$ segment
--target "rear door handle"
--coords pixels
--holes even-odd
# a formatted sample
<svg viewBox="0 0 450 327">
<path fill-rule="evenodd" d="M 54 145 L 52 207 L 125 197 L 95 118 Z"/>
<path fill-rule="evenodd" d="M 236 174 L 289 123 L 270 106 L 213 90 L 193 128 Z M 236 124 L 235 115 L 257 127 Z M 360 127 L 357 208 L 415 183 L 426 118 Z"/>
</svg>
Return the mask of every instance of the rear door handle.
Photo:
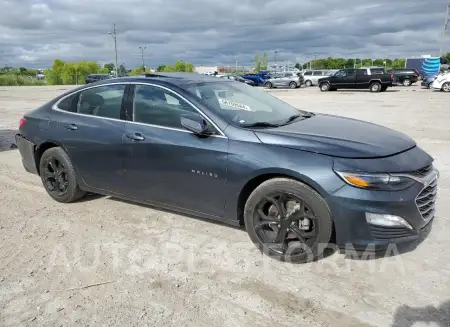
<svg viewBox="0 0 450 327">
<path fill-rule="evenodd" d="M 65 128 L 71 130 L 77 130 L 78 128 L 79 127 L 75 124 L 71 123 L 72 124 L 68 124 L 64 125 Z"/>
<path fill-rule="evenodd" d="M 139 133 L 128 133 L 124 135 L 126 136 L 126 137 L 134 141 L 142 141 L 146 139 Z"/>
</svg>

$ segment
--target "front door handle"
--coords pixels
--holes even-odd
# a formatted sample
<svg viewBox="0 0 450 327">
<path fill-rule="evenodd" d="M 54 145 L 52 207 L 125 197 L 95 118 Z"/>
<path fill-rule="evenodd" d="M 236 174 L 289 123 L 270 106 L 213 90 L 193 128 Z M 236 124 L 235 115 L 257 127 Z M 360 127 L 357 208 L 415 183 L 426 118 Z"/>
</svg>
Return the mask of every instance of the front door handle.
<svg viewBox="0 0 450 327">
<path fill-rule="evenodd" d="M 78 128 L 79 127 L 75 124 L 71 123 L 72 124 L 68 124 L 64 125 L 65 128 L 71 130 L 77 130 Z"/>
<path fill-rule="evenodd" d="M 142 141 L 146 139 L 139 133 L 128 133 L 124 135 L 126 136 L 126 137 L 134 141 Z"/>
</svg>

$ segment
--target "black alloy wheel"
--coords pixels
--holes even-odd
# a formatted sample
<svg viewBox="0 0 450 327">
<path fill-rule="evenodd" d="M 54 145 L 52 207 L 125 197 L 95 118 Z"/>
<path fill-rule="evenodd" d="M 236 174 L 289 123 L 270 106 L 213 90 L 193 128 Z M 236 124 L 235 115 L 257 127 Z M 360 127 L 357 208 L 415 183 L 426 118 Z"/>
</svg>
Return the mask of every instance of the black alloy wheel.
<svg viewBox="0 0 450 327">
<path fill-rule="evenodd" d="M 301 254 L 305 251 L 303 247 L 289 248 L 292 243 L 299 242 L 308 246 L 312 246 L 315 242 L 318 230 L 317 231 L 316 217 L 313 212 L 306 204 L 304 200 L 294 194 L 284 193 L 276 193 L 264 197 L 257 206 L 255 218 L 255 230 L 261 243 L 265 244 L 274 252 L 278 254 L 283 255 L 288 252 L 292 255 Z"/>
<path fill-rule="evenodd" d="M 68 188 L 68 184 L 67 171 L 64 166 L 56 157 L 50 157 L 46 159 L 43 173 L 45 182 L 46 189 L 53 195 L 57 197 L 60 197 L 67 193 Z"/>
<path fill-rule="evenodd" d="M 285 178 L 276 178 L 264 182 L 254 190 L 247 201 L 244 211 L 244 217 L 246 228 L 250 238 L 261 251 L 271 257 L 281 261 L 294 262 L 308 262 L 318 257 L 328 245 L 331 237 L 333 223 L 330 211 L 324 199 L 314 190 L 308 186 L 298 181 Z"/>
<path fill-rule="evenodd" d="M 86 192 L 80 189 L 77 183 L 77 179 L 75 170 L 67 153 L 60 147 L 54 147 L 46 150 L 40 158 L 39 171 L 43 185 L 49 195 L 58 202 L 67 203 L 76 201 L 86 195 Z"/>
</svg>

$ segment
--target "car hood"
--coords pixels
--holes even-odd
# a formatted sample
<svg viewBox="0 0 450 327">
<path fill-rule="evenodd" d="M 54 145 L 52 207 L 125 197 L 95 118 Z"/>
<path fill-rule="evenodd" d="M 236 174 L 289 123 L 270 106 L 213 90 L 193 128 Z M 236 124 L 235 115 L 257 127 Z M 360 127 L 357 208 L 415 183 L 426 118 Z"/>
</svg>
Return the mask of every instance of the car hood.
<svg viewBox="0 0 450 327">
<path fill-rule="evenodd" d="M 305 119 L 286 125 L 275 128 L 253 130 L 262 143 L 313 152 L 337 157 L 348 158 L 367 158 L 386 157 L 413 148 L 416 144 L 413 140 L 404 134 L 376 124 L 338 116 L 320 114 L 316 114 L 310 118 Z"/>
</svg>

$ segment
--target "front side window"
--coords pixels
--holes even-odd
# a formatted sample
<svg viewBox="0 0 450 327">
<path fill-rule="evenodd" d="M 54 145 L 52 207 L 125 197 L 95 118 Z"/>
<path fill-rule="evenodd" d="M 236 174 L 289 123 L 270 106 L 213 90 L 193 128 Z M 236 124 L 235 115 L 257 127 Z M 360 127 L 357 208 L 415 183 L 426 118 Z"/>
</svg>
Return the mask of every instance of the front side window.
<svg viewBox="0 0 450 327">
<path fill-rule="evenodd" d="M 334 76 L 339 77 L 343 77 L 347 76 L 347 72 L 345 70 L 341 70 L 337 72 Z"/>
<path fill-rule="evenodd" d="M 77 113 L 102 117 L 109 118 L 120 119 L 120 115 L 123 97 L 126 85 L 122 84 L 118 84 L 116 85 L 108 85 L 87 89 L 79 93 L 76 111 Z"/>
<path fill-rule="evenodd" d="M 183 129 L 185 128 L 181 125 L 181 115 L 191 112 L 198 112 L 191 105 L 181 98 L 168 90 L 159 87 L 148 85 L 135 85 L 135 95 L 133 105 L 133 120 L 137 122 L 167 127 Z"/>
<path fill-rule="evenodd" d="M 190 83 L 185 85 L 181 85 L 186 91 L 200 99 L 219 115 L 229 122 L 239 126 L 244 126 L 262 122 L 273 124 L 281 124 L 287 121 L 291 117 L 295 115 L 309 114 L 291 106 L 266 92 L 242 83 L 234 82 L 200 82 L 198 83 Z"/>
</svg>

